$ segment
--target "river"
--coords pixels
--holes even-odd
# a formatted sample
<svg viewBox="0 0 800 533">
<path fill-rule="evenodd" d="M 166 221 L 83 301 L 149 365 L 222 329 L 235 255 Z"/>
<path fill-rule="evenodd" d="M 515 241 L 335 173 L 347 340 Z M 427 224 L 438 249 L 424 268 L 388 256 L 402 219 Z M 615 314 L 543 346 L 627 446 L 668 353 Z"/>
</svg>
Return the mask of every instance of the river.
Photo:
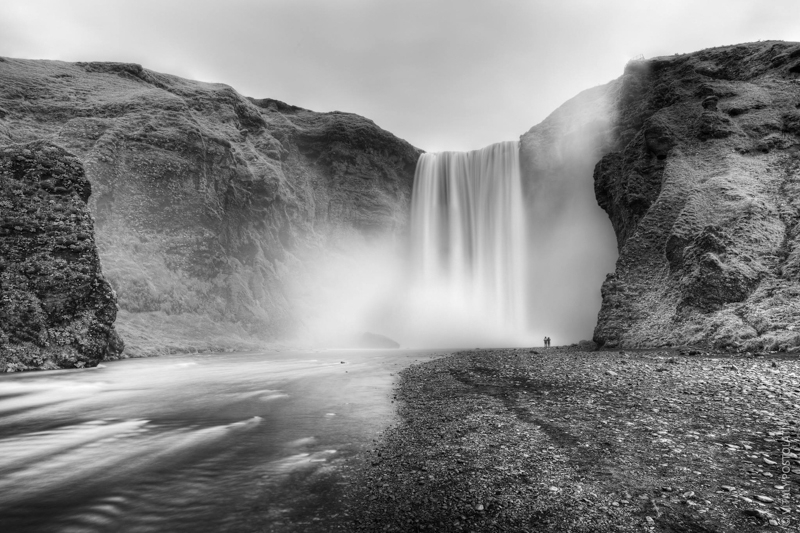
<svg viewBox="0 0 800 533">
<path fill-rule="evenodd" d="M 335 350 L 323 351 L 186 355 L 107 362 L 97 368 L 0 375 L 0 532 L 74 532 L 325 531 L 325 522 L 338 516 L 342 466 L 372 442 L 394 419 L 391 391 L 398 371 L 417 361 L 431 360 L 443 352 L 403 350 Z"/>
</svg>

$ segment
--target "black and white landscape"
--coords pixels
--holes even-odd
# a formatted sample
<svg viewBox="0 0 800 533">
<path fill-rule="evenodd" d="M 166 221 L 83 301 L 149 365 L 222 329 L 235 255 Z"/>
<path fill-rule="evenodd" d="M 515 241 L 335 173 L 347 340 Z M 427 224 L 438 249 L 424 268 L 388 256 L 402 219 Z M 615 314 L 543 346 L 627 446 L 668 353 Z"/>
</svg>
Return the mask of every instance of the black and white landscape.
<svg viewBox="0 0 800 533">
<path fill-rule="evenodd" d="M 799 5 L 789 1 L 724 3 L 586 2 L 282 2 L 185 3 L 13 1 L 0 6 L 0 525 L 2 531 L 559 531 L 789 531 L 800 524 L 800 59 Z"/>
</svg>

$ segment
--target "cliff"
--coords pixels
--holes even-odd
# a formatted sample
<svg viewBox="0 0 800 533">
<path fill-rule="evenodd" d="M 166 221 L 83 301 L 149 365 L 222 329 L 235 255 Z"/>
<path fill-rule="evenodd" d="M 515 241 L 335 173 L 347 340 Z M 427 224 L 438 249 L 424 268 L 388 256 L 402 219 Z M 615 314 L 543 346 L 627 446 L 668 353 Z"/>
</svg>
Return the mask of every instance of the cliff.
<svg viewBox="0 0 800 533">
<path fill-rule="evenodd" d="M 616 85 L 614 97 L 615 123 L 608 152 L 594 170 L 596 198 L 612 221 L 620 253 L 614 273 L 602 285 L 602 305 L 594 335 L 596 343 L 607 346 L 633 347 L 697 345 L 732 350 L 798 350 L 800 345 L 800 56 L 799 43 L 762 42 L 709 49 L 690 54 L 630 62 Z"/>
<path fill-rule="evenodd" d="M 316 113 L 274 100 L 245 98 L 226 85 L 197 82 L 150 71 L 134 64 L 39 61 L 0 58 L 0 142 L 22 143 L 45 138 L 75 154 L 83 164 L 94 192 L 88 204 L 95 218 L 97 243 L 104 272 L 119 297 L 118 327 L 132 356 L 181 349 L 205 350 L 251 346 L 285 337 L 303 327 L 303 302 L 313 298 L 313 264 L 344 255 L 371 239 L 402 236 L 405 229 L 415 166 L 420 151 L 362 117 L 346 113 Z"/>
<path fill-rule="evenodd" d="M 96 365 L 101 360 L 119 355 L 123 346 L 113 326 L 117 311 L 116 298 L 108 282 L 103 278 L 94 238 L 93 222 L 86 206 L 92 190 L 79 160 L 61 148 L 44 142 L 0 147 L 0 372 L 34 369 L 79 368 Z"/>
</svg>

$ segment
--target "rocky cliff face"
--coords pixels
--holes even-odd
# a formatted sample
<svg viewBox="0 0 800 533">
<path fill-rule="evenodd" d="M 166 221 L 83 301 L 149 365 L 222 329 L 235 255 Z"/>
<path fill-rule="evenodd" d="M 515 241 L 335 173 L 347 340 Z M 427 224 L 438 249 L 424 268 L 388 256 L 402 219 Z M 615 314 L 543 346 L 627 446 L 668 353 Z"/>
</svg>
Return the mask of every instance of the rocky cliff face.
<svg viewBox="0 0 800 533">
<path fill-rule="evenodd" d="M 364 118 L 346 113 L 316 113 L 272 100 L 248 99 L 226 85 L 197 82 L 149 71 L 136 64 L 78 63 L 0 59 L 0 142 L 25 142 L 44 138 L 71 151 L 83 162 L 94 192 L 89 204 L 96 220 L 97 239 L 103 269 L 119 297 L 119 328 L 132 354 L 167 352 L 171 346 L 215 349 L 287 335 L 302 323 L 292 302 L 303 300 L 309 263 L 332 253 L 346 253 L 347 245 L 404 232 L 418 150 Z"/>
<path fill-rule="evenodd" d="M 594 336 L 596 342 L 606 346 L 638 347 L 672 345 L 700 345 L 733 350 L 798 350 L 800 345 L 800 43 L 760 42 L 629 63 L 618 85 L 615 101 L 617 120 L 610 151 L 596 166 L 594 176 L 597 201 L 608 214 L 616 232 L 620 255 L 614 274 L 609 275 L 602 288 L 603 302 Z"/>
<path fill-rule="evenodd" d="M 108 282 L 103 278 L 94 238 L 93 222 L 87 208 L 91 188 L 80 161 L 62 148 L 43 142 L 0 147 L 0 372 L 34 369 L 77 368 L 96 365 L 102 359 L 119 355 L 123 346 L 113 326 L 117 311 L 116 298 Z"/>
</svg>

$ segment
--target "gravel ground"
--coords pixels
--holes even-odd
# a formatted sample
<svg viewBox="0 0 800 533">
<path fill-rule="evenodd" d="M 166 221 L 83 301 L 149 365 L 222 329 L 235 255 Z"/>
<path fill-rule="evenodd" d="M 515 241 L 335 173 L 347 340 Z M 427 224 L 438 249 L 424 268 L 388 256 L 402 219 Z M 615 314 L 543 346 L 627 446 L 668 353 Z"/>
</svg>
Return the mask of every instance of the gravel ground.
<svg viewBox="0 0 800 533">
<path fill-rule="evenodd" d="M 354 531 L 537 531 L 581 532 L 596 531 L 736 532 L 797 530 L 800 513 L 800 476 L 798 418 L 800 399 L 800 363 L 797 358 L 716 356 L 712 355 L 681 356 L 678 352 L 583 352 L 554 348 L 531 350 L 483 350 L 464 352 L 403 370 L 397 393 L 400 419 L 364 457 L 361 465 L 347 480 L 343 530 Z"/>
</svg>

